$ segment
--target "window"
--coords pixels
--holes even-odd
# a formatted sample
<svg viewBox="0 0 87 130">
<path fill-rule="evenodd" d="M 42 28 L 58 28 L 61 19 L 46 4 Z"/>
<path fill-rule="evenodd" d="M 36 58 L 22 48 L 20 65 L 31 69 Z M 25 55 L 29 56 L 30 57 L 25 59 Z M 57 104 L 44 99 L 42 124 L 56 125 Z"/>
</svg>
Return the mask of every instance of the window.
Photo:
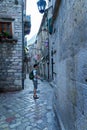
<svg viewBox="0 0 87 130">
<path fill-rule="evenodd" d="M 10 18 L 0 18 L 0 43 L 5 43 L 3 42 L 12 43 L 17 43 L 17 39 L 18 40 L 16 36 L 15 38 L 14 31 L 14 19 Z"/>
<path fill-rule="evenodd" d="M 8 32 L 10 36 L 11 34 L 12 36 L 12 22 L 0 22 L 0 33 L 4 32 Z"/>
</svg>

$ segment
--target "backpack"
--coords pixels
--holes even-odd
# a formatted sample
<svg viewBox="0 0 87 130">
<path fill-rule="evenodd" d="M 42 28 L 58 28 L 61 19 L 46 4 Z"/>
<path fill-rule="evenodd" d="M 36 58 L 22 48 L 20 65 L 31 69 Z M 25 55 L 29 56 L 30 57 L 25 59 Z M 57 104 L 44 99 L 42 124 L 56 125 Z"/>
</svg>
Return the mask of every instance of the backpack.
<svg viewBox="0 0 87 130">
<path fill-rule="evenodd" d="M 32 80 L 34 79 L 33 69 L 29 74 L 29 79 Z"/>
</svg>

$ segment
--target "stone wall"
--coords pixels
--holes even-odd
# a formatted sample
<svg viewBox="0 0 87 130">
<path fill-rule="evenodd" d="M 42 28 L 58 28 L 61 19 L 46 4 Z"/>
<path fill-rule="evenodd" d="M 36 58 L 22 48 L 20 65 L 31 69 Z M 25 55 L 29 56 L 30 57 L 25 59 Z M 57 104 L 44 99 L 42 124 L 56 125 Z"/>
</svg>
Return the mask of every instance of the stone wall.
<svg viewBox="0 0 87 130">
<path fill-rule="evenodd" d="M 0 20 L 11 20 L 12 22 L 12 27 L 13 37 L 16 37 L 17 39 L 17 41 L 16 42 L 12 41 L 8 41 L 0 42 L 0 92 L 5 91 L 11 91 L 18 90 L 22 89 L 23 85 L 22 87 L 22 52 L 23 48 L 22 37 L 22 1 L 20 0 L 18 0 L 18 3 L 13 0 L 5 0 L 1 2 L 0 3 Z"/>
<path fill-rule="evenodd" d="M 54 88 L 55 95 L 54 98 L 54 104 L 56 112 L 61 124 L 62 130 L 86 130 L 87 128 L 87 0 L 66 0 L 68 1 L 62 0 L 60 6 L 58 14 L 55 23 L 54 21 L 54 26 L 53 30 L 55 30 L 55 32 L 53 31 L 52 39 L 51 40 L 55 45 L 57 49 L 56 60 L 56 70 L 57 74 L 56 79 L 56 84 Z"/>
</svg>

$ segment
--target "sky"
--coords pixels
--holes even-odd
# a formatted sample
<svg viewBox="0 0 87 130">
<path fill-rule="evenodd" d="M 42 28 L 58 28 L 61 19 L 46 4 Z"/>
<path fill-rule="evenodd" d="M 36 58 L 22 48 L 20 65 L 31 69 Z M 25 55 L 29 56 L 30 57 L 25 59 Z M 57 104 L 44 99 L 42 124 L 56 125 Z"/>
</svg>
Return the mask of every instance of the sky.
<svg viewBox="0 0 87 130">
<path fill-rule="evenodd" d="M 29 35 L 27 35 L 27 39 L 29 40 L 36 34 L 37 34 L 40 26 L 43 14 L 39 13 L 37 5 L 37 1 L 39 0 L 27 0 L 27 2 L 26 9 L 27 7 L 26 12 L 27 15 L 31 15 L 31 30 Z"/>
</svg>

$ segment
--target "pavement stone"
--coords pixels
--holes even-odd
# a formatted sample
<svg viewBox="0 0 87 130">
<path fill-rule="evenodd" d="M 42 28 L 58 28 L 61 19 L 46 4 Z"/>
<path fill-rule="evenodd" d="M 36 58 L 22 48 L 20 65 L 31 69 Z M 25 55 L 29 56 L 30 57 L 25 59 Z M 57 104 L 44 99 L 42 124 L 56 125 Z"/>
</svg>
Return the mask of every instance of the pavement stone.
<svg viewBox="0 0 87 130">
<path fill-rule="evenodd" d="M 1 93 L 0 96 L 0 130 L 59 130 L 59 129 L 56 124 L 56 120 L 54 116 L 53 108 L 52 107 L 53 89 L 49 84 L 48 82 L 44 81 L 43 82 L 39 80 L 37 93 L 39 97 L 39 99 L 34 100 L 33 97 L 33 84 L 31 80 L 30 81 L 27 74 L 25 81 L 25 89 L 18 92 L 14 92 L 10 93 L 11 92 L 5 93 Z"/>
</svg>

